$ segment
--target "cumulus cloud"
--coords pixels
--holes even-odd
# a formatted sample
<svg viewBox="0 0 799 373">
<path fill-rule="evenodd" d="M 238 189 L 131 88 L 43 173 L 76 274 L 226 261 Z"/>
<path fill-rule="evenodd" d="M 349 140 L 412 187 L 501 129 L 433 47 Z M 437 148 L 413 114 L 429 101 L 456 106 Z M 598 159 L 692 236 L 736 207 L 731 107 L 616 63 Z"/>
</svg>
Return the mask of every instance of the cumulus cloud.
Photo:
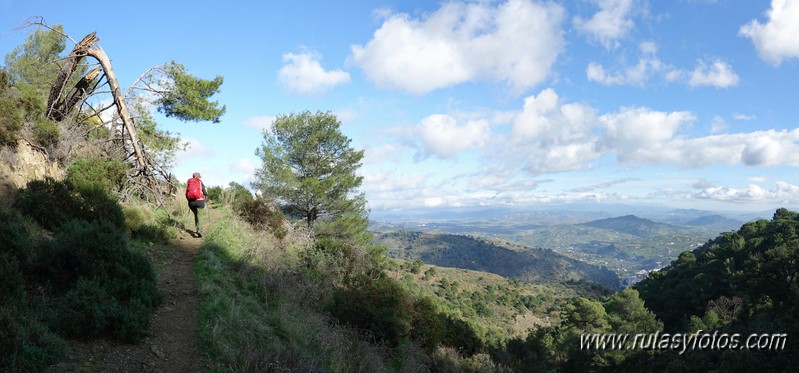
<svg viewBox="0 0 799 373">
<path fill-rule="evenodd" d="M 755 19 L 744 25 L 739 30 L 739 35 L 750 38 L 762 59 L 778 67 L 784 59 L 799 58 L 799 38 L 795 37 L 799 34 L 799 0 L 772 0 L 770 9 L 766 14 L 768 19 L 764 24 Z"/>
<path fill-rule="evenodd" d="M 506 83 L 514 93 L 518 93 L 537 85 L 546 79 L 554 62 L 564 46 L 563 32 L 560 26 L 564 16 L 564 8 L 554 3 L 537 3 L 530 0 L 510 0 L 501 4 L 448 2 L 431 14 L 416 19 L 406 14 L 395 14 L 387 18 L 368 43 L 351 47 L 352 59 L 378 87 L 398 89 L 419 94 L 473 80 L 485 79 Z"/>
<path fill-rule="evenodd" d="M 249 118 L 243 121 L 244 127 L 253 129 L 257 130 L 261 132 L 265 130 L 270 130 L 276 118 L 275 116 L 258 116 L 256 117 Z"/>
<path fill-rule="evenodd" d="M 732 202 L 737 202 L 768 201 L 776 203 L 789 203 L 791 204 L 799 202 L 799 186 L 782 181 L 778 181 L 772 189 L 766 189 L 756 184 L 749 184 L 746 188 L 740 189 L 725 187 L 713 187 L 702 190 L 694 195 L 696 198 Z"/>
<path fill-rule="evenodd" d="M 720 60 L 716 60 L 709 65 L 703 61 L 699 61 L 698 65 L 691 74 L 691 77 L 688 83 L 691 87 L 704 86 L 712 86 L 718 88 L 727 88 L 735 86 L 739 83 L 739 78 L 730 65 Z"/>
<path fill-rule="evenodd" d="M 441 159 L 452 158 L 462 151 L 468 149 L 483 146 L 485 143 L 490 132 L 487 121 L 469 121 L 459 126 L 455 118 L 447 115 L 432 115 L 423 119 L 417 128 L 424 150 L 425 156 L 434 155 Z"/>
<path fill-rule="evenodd" d="M 666 113 L 642 107 L 622 108 L 619 112 L 602 115 L 599 119 L 600 125 L 604 130 L 602 142 L 605 147 L 616 154 L 618 160 L 624 163 L 640 164 L 659 163 L 676 160 L 680 154 L 674 154 L 669 144 L 681 126 L 692 123 L 696 118 L 692 113 L 683 111 Z"/>
<path fill-rule="evenodd" d="M 306 52 L 297 54 L 291 53 L 287 53 L 283 55 L 283 62 L 285 63 L 280 69 L 278 73 L 278 80 L 286 87 L 290 90 L 296 93 L 303 94 L 322 93 L 327 91 L 338 85 L 350 82 L 350 74 L 342 70 L 325 70 L 321 65 L 319 56 L 314 53 Z"/>
<path fill-rule="evenodd" d="M 591 130 L 595 120 L 595 110 L 589 106 L 576 103 L 563 103 L 553 89 L 545 89 L 538 95 L 525 98 L 523 110 L 512 120 L 511 139 L 507 142 L 510 146 L 507 150 L 524 158 L 525 168 L 534 173 L 558 172 L 582 168 L 589 162 L 599 156 L 595 144 L 596 139 Z"/>
<path fill-rule="evenodd" d="M 508 205 L 539 202 L 594 200 L 622 200 L 635 198 L 624 194 L 609 193 L 602 191 L 617 184 L 637 181 L 632 178 L 619 179 L 571 189 L 564 192 L 542 190 L 540 185 L 551 179 L 541 179 L 539 175 L 603 167 L 614 158 L 617 165 L 627 168 L 661 165 L 695 168 L 717 165 L 742 166 L 786 166 L 799 167 L 799 130 L 769 130 L 744 133 L 728 133 L 691 137 L 696 115 L 687 111 L 661 111 L 646 107 L 624 107 L 602 114 L 590 105 L 569 101 L 561 97 L 551 88 L 525 98 L 523 108 L 510 114 L 503 112 L 506 124 L 492 123 L 492 112 L 462 120 L 447 115 L 433 115 L 422 120 L 420 124 L 406 128 L 402 134 L 420 149 L 418 154 L 448 159 L 468 150 L 477 150 L 481 156 L 481 168 L 479 172 L 457 175 L 445 174 L 407 176 L 394 170 L 372 174 L 365 179 L 366 189 L 379 195 L 372 196 L 386 206 L 424 205 L 426 199 L 446 205 L 476 205 L 488 201 L 494 205 Z M 747 198 L 760 198 L 762 191 L 754 188 L 736 190 L 701 179 L 689 185 L 696 191 L 672 190 L 671 197 L 737 200 Z M 382 159 L 384 154 L 399 154 L 408 150 L 408 146 L 392 145 L 367 151 L 367 156 Z M 785 197 L 792 187 L 780 184 L 779 193 L 765 194 Z M 717 129 L 724 118 L 716 117 Z M 755 184 L 766 180 L 752 179 Z"/>
<path fill-rule="evenodd" d="M 597 41 L 607 48 L 612 48 L 619 45 L 618 40 L 628 34 L 630 30 L 635 26 L 631 16 L 633 0 L 596 0 L 600 9 L 589 19 L 584 19 L 578 16 L 573 18 L 573 23 L 576 28 L 583 33 L 588 34 L 590 38 Z"/>
<path fill-rule="evenodd" d="M 722 134 L 690 138 L 684 135 L 697 118 L 694 113 L 686 111 L 659 111 L 644 107 L 623 107 L 616 111 L 597 116 L 594 108 L 584 104 L 563 102 L 553 90 L 547 89 L 537 95 L 526 98 L 524 107 L 512 121 L 510 133 L 497 148 L 488 148 L 489 157 L 496 158 L 496 163 L 509 162 L 522 162 L 524 170 L 534 174 L 560 172 L 591 168 L 595 160 L 608 155 L 615 156 L 618 162 L 627 166 L 638 167 L 647 165 L 670 164 L 682 167 L 701 167 L 717 164 L 729 165 L 770 166 L 782 165 L 799 166 L 799 129 L 758 131 L 746 133 Z"/>
</svg>

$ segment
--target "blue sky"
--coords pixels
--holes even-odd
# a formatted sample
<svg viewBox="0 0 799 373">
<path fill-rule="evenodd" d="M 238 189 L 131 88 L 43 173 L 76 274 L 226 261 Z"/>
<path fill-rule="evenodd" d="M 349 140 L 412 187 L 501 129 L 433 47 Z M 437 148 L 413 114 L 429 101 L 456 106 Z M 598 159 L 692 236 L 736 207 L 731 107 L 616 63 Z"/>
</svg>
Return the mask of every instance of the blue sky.
<svg viewBox="0 0 799 373">
<path fill-rule="evenodd" d="M 174 172 L 183 179 L 200 170 L 209 185 L 224 185 L 232 181 L 248 184 L 261 161 L 253 154 L 262 141 L 261 133 L 276 115 L 307 110 L 334 111 L 356 148 L 365 150 L 363 187 L 372 209 L 462 206 L 513 206 L 594 201 L 657 204 L 685 208 L 757 210 L 799 206 L 799 107 L 796 96 L 799 74 L 799 0 L 745 1 L 717 0 L 648 1 L 624 0 L 432 2 L 428 1 L 333 1 L 255 2 L 159 1 L 113 2 L 91 7 L 41 1 L 0 0 L 0 50 L 4 55 L 23 42 L 28 30 L 14 30 L 30 16 L 42 16 L 49 24 L 61 24 L 75 40 L 95 30 L 124 88 L 150 67 L 175 60 L 201 78 L 225 77 L 221 93 L 214 97 L 228 107 L 221 123 L 183 123 L 158 117 L 163 128 L 178 133 L 193 145 L 179 157 Z"/>
</svg>

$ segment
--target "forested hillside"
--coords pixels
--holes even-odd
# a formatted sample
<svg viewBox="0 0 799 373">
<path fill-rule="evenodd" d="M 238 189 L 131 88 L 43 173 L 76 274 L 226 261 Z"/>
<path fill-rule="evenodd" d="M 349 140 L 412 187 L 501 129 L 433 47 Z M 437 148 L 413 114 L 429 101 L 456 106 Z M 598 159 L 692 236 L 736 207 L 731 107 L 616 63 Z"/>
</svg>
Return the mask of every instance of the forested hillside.
<svg viewBox="0 0 799 373">
<path fill-rule="evenodd" d="M 795 339 L 799 317 L 797 275 L 799 271 L 799 213 L 778 209 L 771 220 L 761 220 L 746 224 L 739 230 L 722 235 L 693 251 L 685 251 L 672 264 L 635 286 L 609 296 L 596 299 L 578 298 L 568 305 L 565 321 L 555 330 L 538 329 L 526 337 L 507 342 L 507 348 L 498 359 L 522 371 L 556 370 L 561 371 L 753 371 L 792 371 L 798 364 L 799 341 Z M 594 333 L 625 333 L 631 335 L 646 333 L 660 343 L 631 348 L 630 340 L 620 348 L 586 348 L 580 336 Z M 683 336 L 705 341 L 700 343 L 682 340 Z"/>
<path fill-rule="evenodd" d="M 610 270 L 578 261 L 556 253 L 550 250 L 528 248 L 523 246 L 460 235 L 401 231 L 382 233 L 376 236 L 377 241 L 387 246 L 391 257 L 413 260 L 419 259 L 426 263 L 444 267 L 454 267 L 488 272 L 511 278 L 527 281 L 554 283 L 568 281 L 584 281 L 600 284 L 610 289 L 617 289 L 620 284 L 619 278 Z"/>
</svg>

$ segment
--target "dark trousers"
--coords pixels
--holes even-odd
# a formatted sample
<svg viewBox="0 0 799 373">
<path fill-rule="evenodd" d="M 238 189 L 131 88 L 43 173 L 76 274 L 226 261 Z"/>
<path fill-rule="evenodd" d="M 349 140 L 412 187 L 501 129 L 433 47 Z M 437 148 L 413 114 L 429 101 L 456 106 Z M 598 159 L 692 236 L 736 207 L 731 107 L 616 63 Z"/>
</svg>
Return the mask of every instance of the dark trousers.
<svg viewBox="0 0 799 373">
<path fill-rule="evenodd" d="M 201 209 L 205 207 L 205 201 L 203 200 L 189 200 L 188 204 L 190 209 L 194 215 L 194 219 L 195 225 L 197 231 L 200 231 L 201 227 L 200 219 L 199 218 L 198 209 Z"/>
</svg>

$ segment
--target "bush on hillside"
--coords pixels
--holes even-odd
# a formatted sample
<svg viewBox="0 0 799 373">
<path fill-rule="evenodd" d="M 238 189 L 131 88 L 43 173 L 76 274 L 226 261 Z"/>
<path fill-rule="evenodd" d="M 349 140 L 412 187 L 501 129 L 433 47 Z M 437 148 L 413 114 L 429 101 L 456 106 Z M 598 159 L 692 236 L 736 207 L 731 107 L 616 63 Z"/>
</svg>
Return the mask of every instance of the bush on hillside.
<svg viewBox="0 0 799 373">
<path fill-rule="evenodd" d="M 58 145 L 60 137 L 60 131 L 58 125 L 54 122 L 41 116 L 35 121 L 32 129 L 35 142 L 46 147 L 52 147 Z"/>
<path fill-rule="evenodd" d="M 31 238 L 29 231 L 22 222 L 22 217 L 16 211 L 9 209 L 4 206 L 0 206 L 0 252 L 8 252 L 19 260 L 25 260 L 30 254 L 31 246 L 30 242 Z"/>
<path fill-rule="evenodd" d="M 15 100 L 4 96 L 2 92 L 0 92 L 0 145 L 16 145 L 18 138 L 18 133 L 24 123 L 24 113 Z"/>
<path fill-rule="evenodd" d="M 285 219 L 282 213 L 275 208 L 271 207 L 266 201 L 261 198 L 254 199 L 240 198 L 235 202 L 234 207 L 237 214 L 250 224 L 257 229 L 264 230 L 268 228 L 278 239 L 284 238 L 288 232 L 284 226 Z"/>
<path fill-rule="evenodd" d="M 18 260 L 11 253 L 0 251 L 0 306 L 7 304 L 16 304 L 25 298 L 24 280 L 20 270 Z"/>
<path fill-rule="evenodd" d="M 168 227 L 170 225 L 166 222 L 159 222 L 153 211 L 143 206 L 126 204 L 122 207 L 124 218 L 126 231 L 134 238 L 150 242 L 167 242 L 173 236 Z"/>
<path fill-rule="evenodd" d="M 20 190 L 14 203 L 15 208 L 31 218 L 46 229 L 53 230 L 74 219 L 90 222 L 107 222 L 118 228 L 124 228 L 124 217 L 121 209 L 116 200 L 100 187 L 91 184 L 82 186 L 77 192 L 69 182 L 57 181 L 51 178 L 43 180 L 36 180 L 29 182 L 25 188 Z"/>
<path fill-rule="evenodd" d="M 88 158 L 82 158 L 77 160 L 67 168 L 67 180 L 78 189 L 82 189 L 96 185 L 109 192 L 115 192 L 121 189 L 126 179 L 126 172 L 128 167 L 124 162 L 117 160 L 110 160 L 98 157 L 92 157 Z"/>
<path fill-rule="evenodd" d="M 144 256 L 129 249 L 122 231 L 107 223 L 78 221 L 67 223 L 59 229 L 54 240 L 43 245 L 37 264 L 40 273 L 53 281 L 54 290 L 67 293 L 61 300 L 58 316 L 54 322 L 55 329 L 64 332 L 68 337 L 89 338 L 107 332 L 124 341 L 135 341 L 143 337 L 146 330 L 150 310 L 160 302 L 153 268 Z M 83 322 L 75 323 L 77 317 Z"/>
<path fill-rule="evenodd" d="M 52 364 L 56 363 L 68 345 L 61 337 L 51 331 L 43 324 L 35 319 L 30 317 L 29 312 L 8 306 L 0 305 L 0 371 L 43 371 Z"/>
<path fill-rule="evenodd" d="M 218 186 L 212 186 L 214 187 L 210 187 L 206 190 L 208 194 L 206 196 L 209 200 L 216 201 L 220 200 L 222 198 L 224 191 L 222 187 Z"/>
<path fill-rule="evenodd" d="M 341 323 L 368 331 L 375 339 L 396 347 L 409 335 L 411 328 L 411 309 L 412 301 L 406 291 L 396 284 L 394 280 L 384 276 L 374 279 L 364 276 L 352 279 L 351 285 L 334 293 L 331 303 L 327 307 L 327 311 Z"/>
</svg>

